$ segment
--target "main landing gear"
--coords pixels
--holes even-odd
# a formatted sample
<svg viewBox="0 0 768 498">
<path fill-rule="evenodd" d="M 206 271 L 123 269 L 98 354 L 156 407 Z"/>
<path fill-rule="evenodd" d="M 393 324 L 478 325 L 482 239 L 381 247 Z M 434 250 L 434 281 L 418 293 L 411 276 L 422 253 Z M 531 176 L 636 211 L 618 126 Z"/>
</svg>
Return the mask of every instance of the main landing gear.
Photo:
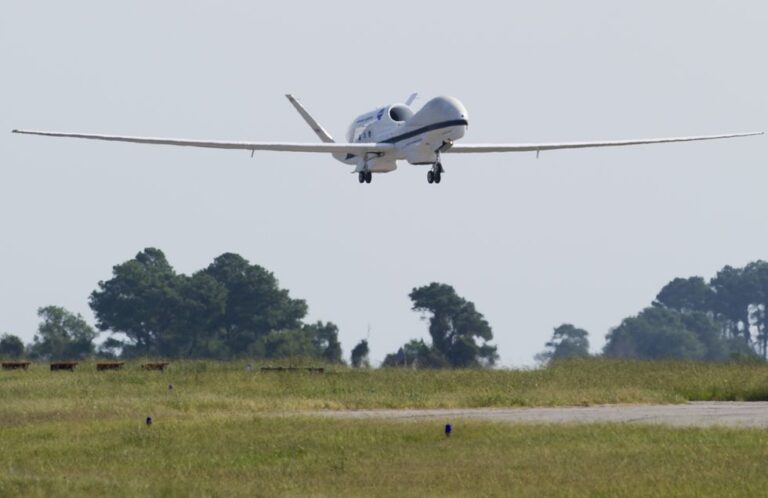
<svg viewBox="0 0 768 498">
<path fill-rule="evenodd" d="M 370 184 L 372 180 L 372 172 L 370 171 L 360 171 L 358 174 L 358 179 L 360 184 L 365 183 Z"/>
<path fill-rule="evenodd" d="M 429 184 L 433 183 L 438 184 L 441 182 L 441 177 L 444 170 L 441 163 L 439 161 L 433 165 L 432 169 L 428 172 L 427 176 L 427 180 Z"/>
</svg>

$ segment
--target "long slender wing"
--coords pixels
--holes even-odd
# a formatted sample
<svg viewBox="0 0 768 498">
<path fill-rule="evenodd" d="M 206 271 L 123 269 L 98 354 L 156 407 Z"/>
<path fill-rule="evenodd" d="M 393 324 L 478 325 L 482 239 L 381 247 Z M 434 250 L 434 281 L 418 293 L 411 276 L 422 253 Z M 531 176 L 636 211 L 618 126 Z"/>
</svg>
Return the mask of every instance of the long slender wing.
<svg viewBox="0 0 768 498">
<path fill-rule="evenodd" d="M 166 145 L 222 149 L 229 149 L 255 151 L 274 151 L 342 154 L 360 154 L 368 152 L 387 152 L 393 150 L 394 145 L 386 143 L 300 143 L 278 142 L 239 142 L 217 141 L 204 141 L 180 139 L 122 136 L 58 132 L 23 130 L 12 130 L 13 133 L 54 137 L 62 137 L 158 145 Z"/>
<path fill-rule="evenodd" d="M 511 152 L 533 152 L 564 149 L 573 149 L 603 147 L 614 147 L 636 145 L 683 142 L 713 140 L 763 135 L 763 131 L 746 133 L 690 137 L 632 140 L 595 142 L 548 143 L 536 144 L 459 144 L 451 146 L 445 153 L 488 153 Z"/>
</svg>

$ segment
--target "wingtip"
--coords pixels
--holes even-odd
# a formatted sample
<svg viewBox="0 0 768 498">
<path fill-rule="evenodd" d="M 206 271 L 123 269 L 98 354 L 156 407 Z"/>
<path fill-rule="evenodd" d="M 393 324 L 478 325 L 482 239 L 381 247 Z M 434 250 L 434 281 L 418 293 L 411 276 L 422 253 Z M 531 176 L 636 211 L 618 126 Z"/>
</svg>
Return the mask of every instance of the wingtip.
<svg viewBox="0 0 768 498">
<path fill-rule="evenodd" d="M 13 129 L 12 128 L 11 133 L 18 133 L 21 131 L 17 129 Z"/>
</svg>

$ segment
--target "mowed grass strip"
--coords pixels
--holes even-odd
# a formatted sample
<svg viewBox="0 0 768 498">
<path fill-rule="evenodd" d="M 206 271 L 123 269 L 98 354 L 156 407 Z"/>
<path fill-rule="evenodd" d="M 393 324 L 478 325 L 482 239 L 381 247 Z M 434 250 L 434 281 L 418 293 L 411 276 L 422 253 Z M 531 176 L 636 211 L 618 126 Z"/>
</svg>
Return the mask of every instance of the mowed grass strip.
<svg viewBox="0 0 768 498">
<path fill-rule="evenodd" d="M 685 429 L 636 425 L 592 425 L 570 426 L 517 425 L 454 421 L 454 434 L 448 439 L 442 433 L 442 422 L 402 422 L 346 421 L 313 418 L 260 416 L 237 418 L 201 413 L 169 419 L 157 417 L 150 428 L 142 420 L 80 420 L 52 421 L 0 429 L 0 496 L 489 496 L 760 496 L 767 488 L 768 432 L 759 430 Z"/>
</svg>

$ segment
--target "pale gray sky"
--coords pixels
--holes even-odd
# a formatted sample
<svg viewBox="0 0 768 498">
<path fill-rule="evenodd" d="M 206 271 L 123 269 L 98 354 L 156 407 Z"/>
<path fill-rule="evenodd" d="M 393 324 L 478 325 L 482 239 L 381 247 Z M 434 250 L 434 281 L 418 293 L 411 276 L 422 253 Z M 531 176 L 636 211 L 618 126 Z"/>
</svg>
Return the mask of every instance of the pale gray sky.
<svg viewBox="0 0 768 498">
<path fill-rule="evenodd" d="M 608 1 L 486 2 L 262 2 L 228 1 L 36 2 L 5 0 L 0 10 L 0 328 L 30 341 L 37 327 L 36 307 L 59 304 L 93 319 L 86 299 L 99 280 L 110 278 L 111 268 L 149 245 L 163 249 L 178 272 L 195 272 L 223 252 L 236 252 L 274 272 L 282 284 L 310 304 L 310 318 L 337 322 L 346 354 L 371 326 L 372 358 L 378 360 L 411 337 L 428 337 L 425 324 L 410 310 L 409 289 L 434 281 L 450 283 L 492 323 L 503 366 L 530 365 L 556 325 L 567 321 L 590 330 L 594 350 L 600 348 L 610 327 L 646 306 L 665 283 L 676 276 L 712 276 L 720 267 L 768 257 L 768 139 L 763 137 L 722 142 L 544 153 L 445 157 L 446 176 L 438 188 L 425 183 L 426 168 L 407 165 L 362 187 L 346 167 L 326 156 L 201 150 L 14 136 L 9 129 L 25 128 L 210 139 L 309 141 L 316 139 L 282 95 L 293 91 L 325 127 L 340 138 L 354 116 L 419 91 L 423 99 L 446 93 L 462 100 L 470 111 L 470 129 L 463 142 L 524 142 L 638 138 L 762 130 L 768 128 L 768 4 L 764 1 L 648 1 L 638 5 Z"/>
</svg>

